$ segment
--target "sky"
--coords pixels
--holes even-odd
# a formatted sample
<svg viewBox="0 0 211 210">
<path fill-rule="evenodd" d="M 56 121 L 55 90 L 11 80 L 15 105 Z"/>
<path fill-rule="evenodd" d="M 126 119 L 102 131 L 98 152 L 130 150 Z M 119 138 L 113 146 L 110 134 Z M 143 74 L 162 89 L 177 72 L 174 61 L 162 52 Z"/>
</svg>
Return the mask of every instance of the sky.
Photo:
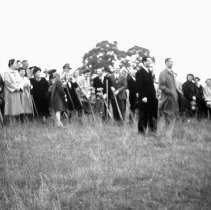
<svg viewBox="0 0 211 210">
<path fill-rule="evenodd" d="M 186 75 L 190 72 L 199 77 L 204 81 L 206 78 L 211 77 L 210 66 L 211 32 L 210 27 L 211 14 L 209 10 L 209 0 L 123 0 L 25 0 L 0 0 L 0 72 L 6 71 L 8 60 L 12 58 L 23 60 L 28 59 L 30 66 L 35 65 L 39 66 L 43 69 L 48 68 L 56 68 L 60 72 L 64 63 L 69 63 L 74 68 L 82 66 L 82 58 L 85 53 L 95 47 L 96 43 L 105 40 L 112 42 L 117 40 L 119 49 L 125 50 L 136 45 L 147 48 L 151 51 L 151 55 L 155 56 L 156 60 L 155 71 L 157 75 L 164 69 L 164 58 L 171 57 L 174 61 L 174 71 L 178 73 L 178 80 L 185 81 Z"/>
</svg>

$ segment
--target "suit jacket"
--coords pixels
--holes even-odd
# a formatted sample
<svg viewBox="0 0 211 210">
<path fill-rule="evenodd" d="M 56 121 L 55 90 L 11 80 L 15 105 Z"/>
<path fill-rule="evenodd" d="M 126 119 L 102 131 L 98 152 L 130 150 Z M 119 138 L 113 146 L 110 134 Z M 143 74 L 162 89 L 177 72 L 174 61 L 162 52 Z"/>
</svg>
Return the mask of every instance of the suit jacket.
<svg viewBox="0 0 211 210">
<path fill-rule="evenodd" d="M 171 74 L 167 68 L 160 73 L 159 78 L 159 87 L 161 91 L 161 98 L 159 102 L 159 112 L 161 113 L 165 113 L 169 115 L 175 115 L 179 113 L 178 93 L 176 86 L 175 80 L 173 75 Z"/>
<path fill-rule="evenodd" d="M 129 74 L 127 77 L 127 82 L 129 93 L 129 98 L 130 104 L 132 108 L 134 107 L 137 101 L 137 99 L 136 92 L 137 94 L 136 80 L 134 80 Z"/>
<path fill-rule="evenodd" d="M 157 101 L 156 97 L 156 93 L 154 85 L 154 80 L 151 72 L 148 72 L 142 67 L 137 71 L 136 76 L 136 82 L 137 92 L 139 93 L 139 97 L 140 101 L 141 102 L 144 97 L 148 97 L 147 98 L 149 104 L 154 102 Z"/>
<path fill-rule="evenodd" d="M 110 77 L 110 83 L 111 87 L 113 87 L 117 90 L 119 90 L 119 94 L 115 97 L 117 97 L 117 99 L 126 99 L 127 97 L 126 93 L 127 85 L 127 81 L 125 77 L 123 76 L 119 76 L 118 80 L 117 78 L 116 80 L 113 74 Z M 111 94 L 111 97 L 113 97 L 113 94 Z"/>
<path fill-rule="evenodd" d="M 95 89 L 95 94 L 100 93 L 98 92 L 102 92 L 96 89 L 98 88 L 103 88 L 103 83 L 101 79 L 100 80 L 99 76 L 98 76 L 94 78 L 93 82 L 93 86 Z"/>
</svg>

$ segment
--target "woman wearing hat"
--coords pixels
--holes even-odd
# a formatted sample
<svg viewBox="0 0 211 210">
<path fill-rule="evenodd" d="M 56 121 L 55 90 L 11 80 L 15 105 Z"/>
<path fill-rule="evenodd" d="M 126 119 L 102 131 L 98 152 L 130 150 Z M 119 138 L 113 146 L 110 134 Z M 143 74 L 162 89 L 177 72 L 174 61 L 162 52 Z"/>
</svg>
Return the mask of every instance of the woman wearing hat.
<svg viewBox="0 0 211 210">
<path fill-rule="evenodd" d="M 23 113 L 23 109 L 22 107 L 20 94 L 23 89 L 21 82 L 21 79 L 18 70 L 18 65 L 16 60 L 14 59 L 10 59 L 8 64 L 9 70 L 4 73 L 4 79 L 5 87 L 4 91 L 5 107 L 4 112 L 5 116 L 9 116 L 10 122 L 15 124 L 16 118 L 19 120 L 19 115 Z"/>
<path fill-rule="evenodd" d="M 35 114 L 42 118 L 42 121 L 45 122 L 47 117 L 49 116 L 49 95 L 48 91 L 49 85 L 48 81 L 44 78 L 40 76 L 41 70 L 41 69 L 35 66 L 33 69 L 33 72 L 34 78 L 31 78 L 30 81 L 32 85 L 32 89 L 31 91 L 34 101 L 35 108 L 36 112 Z"/>
</svg>

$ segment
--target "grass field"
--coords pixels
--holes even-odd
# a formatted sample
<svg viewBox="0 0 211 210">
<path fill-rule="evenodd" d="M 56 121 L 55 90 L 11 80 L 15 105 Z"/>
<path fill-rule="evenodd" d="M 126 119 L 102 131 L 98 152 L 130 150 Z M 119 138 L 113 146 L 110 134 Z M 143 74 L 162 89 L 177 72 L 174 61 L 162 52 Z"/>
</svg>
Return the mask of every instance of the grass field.
<svg viewBox="0 0 211 210">
<path fill-rule="evenodd" d="M 118 126 L 112 123 L 95 122 L 86 122 L 82 125 L 76 122 L 70 123 L 66 129 L 55 129 L 51 123 L 47 126 L 36 123 L 29 123 L 23 126 L 7 127 L 0 129 L 0 209 L 36 210 L 43 209 L 116 209 L 120 210 L 139 209 L 186 209 L 190 210 L 211 209 L 211 121 L 206 121 L 186 124 L 178 121 L 169 128 L 164 127 L 162 121 L 158 127 L 157 137 L 137 135 L 136 125 L 128 125 Z"/>
</svg>

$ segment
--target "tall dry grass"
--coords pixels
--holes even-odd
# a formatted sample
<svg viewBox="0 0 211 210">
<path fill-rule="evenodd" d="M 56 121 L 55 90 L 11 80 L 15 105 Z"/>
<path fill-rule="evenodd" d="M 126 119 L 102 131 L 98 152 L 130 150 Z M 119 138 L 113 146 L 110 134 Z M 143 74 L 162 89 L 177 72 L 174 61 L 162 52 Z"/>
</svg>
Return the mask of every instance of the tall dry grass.
<svg viewBox="0 0 211 210">
<path fill-rule="evenodd" d="M 6 127 L 0 130 L 0 146 L 1 150 L 0 167 L 0 209 L 18 209 L 22 210 L 45 209 L 127 209 L 211 209 L 211 122 L 207 121 L 186 124 L 181 122 L 176 122 L 166 128 L 163 122 L 159 123 L 157 136 L 147 135 L 145 137 L 137 134 L 136 125 L 128 125 L 118 126 L 113 123 L 103 123 L 99 120 L 95 123 L 87 121 L 82 125 L 77 122 L 71 122 L 66 129 L 56 129 L 50 123 L 47 127 L 37 123 L 30 123 L 13 127 Z"/>
</svg>

